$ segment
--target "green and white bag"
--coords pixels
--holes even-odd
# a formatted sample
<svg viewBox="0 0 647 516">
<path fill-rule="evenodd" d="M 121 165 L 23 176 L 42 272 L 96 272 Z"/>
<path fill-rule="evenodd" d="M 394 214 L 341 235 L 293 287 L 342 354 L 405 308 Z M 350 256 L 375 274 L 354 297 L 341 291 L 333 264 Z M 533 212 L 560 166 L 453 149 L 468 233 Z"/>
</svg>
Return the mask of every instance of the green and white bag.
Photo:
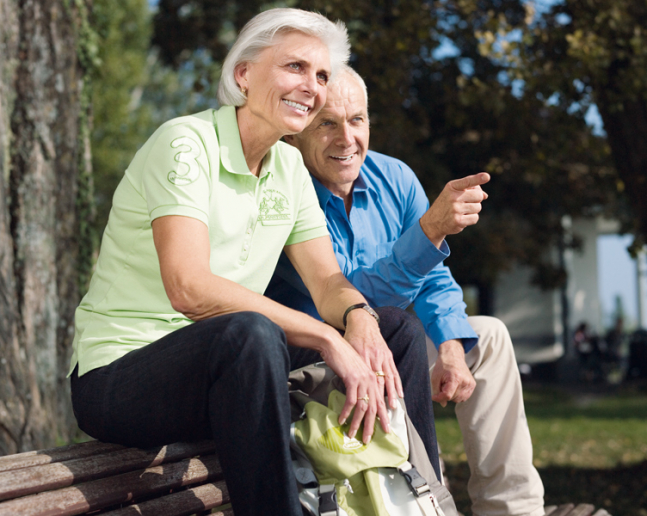
<svg viewBox="0 0 647 516">
<path fill-rule="evenodd" d="M 294 470 L 298 482 L 301 502 L 305 512 L 314 516 L 458 516 L 455 504 L 447 489 L 437 478 L 420 437 L 408 418 L 403 400 L 396 410 L 389 409 L 392 433 L 386 434 L 377 422 L 371 442 L 366 445 L 354 438 L 349 438 L 347 434 L 350 423 L 340 426 L 337 419 L 345 402 L 343 382 L 322 362 L 291 372 L 289 382 L 292 413 L 292 450 Z"/>
</svg>

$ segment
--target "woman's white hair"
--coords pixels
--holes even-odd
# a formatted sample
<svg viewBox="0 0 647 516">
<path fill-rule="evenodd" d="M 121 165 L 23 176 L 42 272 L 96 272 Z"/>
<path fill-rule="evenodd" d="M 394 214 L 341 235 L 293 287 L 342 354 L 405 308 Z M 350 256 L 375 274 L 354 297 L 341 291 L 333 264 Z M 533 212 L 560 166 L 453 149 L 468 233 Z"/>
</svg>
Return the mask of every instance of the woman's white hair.
<svg viewBox="0 0 647 516">
<path fill-rule="evenodd" d="M 217 98 L 221 105 L 243 106 L 247 98 L 241 91 L 234 77 L 234 70 L 240 63 L 253 62 L 263 50 L 274 44 L 276 35 L 296 31 L 319 38 L 328 48 L 331 65 L 331 72 L 333 77 L 341 65 L 346 64 L 350 53 L 350 46 L 345 25 L 340 20 L 334 23 L 317 13 L 291 8 L 276 8 L 260 13 L 250 20 L 243 28 L 223 63 L 222 72 L 217 94 Z"/>
</svg>

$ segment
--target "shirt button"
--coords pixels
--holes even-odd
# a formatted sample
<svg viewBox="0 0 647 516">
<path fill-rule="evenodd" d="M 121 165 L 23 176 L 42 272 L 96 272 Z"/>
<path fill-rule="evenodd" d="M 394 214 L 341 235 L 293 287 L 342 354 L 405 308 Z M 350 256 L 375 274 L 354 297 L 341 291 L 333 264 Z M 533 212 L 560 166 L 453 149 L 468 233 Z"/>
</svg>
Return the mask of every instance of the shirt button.
<svg viewBox="0 0 647 516">
<path fill-rule="evenodd" d="M 250 228 L 248 228 L 246 232 L 247 234 L 251 234 L 252 233 L 252 229 Z"/>
<path fill-rule="evenodd" d="M 243 248 L 246 252 L 247 251 L 249 247 L 246 243 Z"/>
</svg>

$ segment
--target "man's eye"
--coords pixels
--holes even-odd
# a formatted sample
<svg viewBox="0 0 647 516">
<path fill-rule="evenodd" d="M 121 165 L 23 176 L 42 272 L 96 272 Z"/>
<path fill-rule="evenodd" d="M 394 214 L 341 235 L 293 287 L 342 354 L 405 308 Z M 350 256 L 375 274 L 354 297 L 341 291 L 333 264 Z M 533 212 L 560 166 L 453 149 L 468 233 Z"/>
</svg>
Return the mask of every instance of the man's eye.
<svg viewBox="0 0 647 516">
<path fill-rule="evenodd" d="M 322 126 L 327 126 L 332 125 L 332 122 L 328 121 L 324 121 L 319 125 Z"/>
</svg>

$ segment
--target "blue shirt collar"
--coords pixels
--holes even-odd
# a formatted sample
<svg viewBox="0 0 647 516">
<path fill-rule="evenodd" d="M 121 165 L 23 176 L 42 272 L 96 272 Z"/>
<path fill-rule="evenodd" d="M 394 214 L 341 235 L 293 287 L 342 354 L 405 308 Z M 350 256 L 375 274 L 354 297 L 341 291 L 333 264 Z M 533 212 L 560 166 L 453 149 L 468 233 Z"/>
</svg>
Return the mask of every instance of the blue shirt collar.
<svg viewBox="0 0 647 516">
<path fill-rule="evenodd" d="M 316 178 L 311 173 L 311 177 L 320 205 L 325 213 L 331 198 L 336 196 L 329 190 Z M 353 196 L 358 192 L 366 192 L 369 188 L 363 176 L 361 168 L 358 177 L 355 181 L 353 191 Z"/>
</svg>

